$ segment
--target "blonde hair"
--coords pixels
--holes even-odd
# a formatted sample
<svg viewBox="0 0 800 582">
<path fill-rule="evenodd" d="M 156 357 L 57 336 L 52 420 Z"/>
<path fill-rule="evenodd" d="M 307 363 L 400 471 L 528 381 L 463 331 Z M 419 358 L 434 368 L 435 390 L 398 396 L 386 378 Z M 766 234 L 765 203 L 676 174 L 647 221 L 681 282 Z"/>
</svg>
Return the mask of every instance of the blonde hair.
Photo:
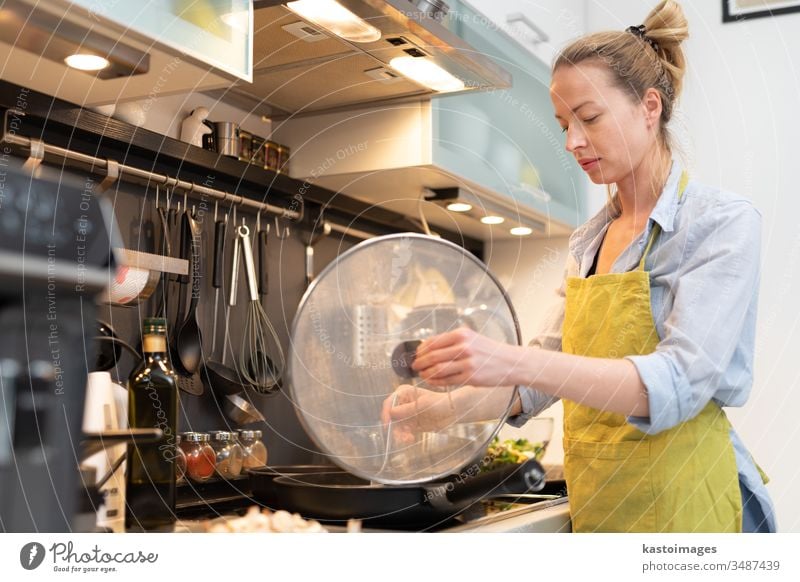
<svg viewBox="0 0 800 582">
<path fill-rule="evenodd" d="M 686 60 L 680 44 L 689 36 L 688 23 L 680 5 L 673 0 L 662 0 L 647 16 L 643 24 L 644 31 L 614 31 L 600 32 L 584 36 L 564 48 L 556 58 L 552 68 L 553 72 L 564 66 L 573 66 L 585 61 L 591 60 L 604 65 L 611 75 L 614 85 L 624 91 L 636 102 L 640 102 L 648 88 L 655 88 L 661 96 L 662 109 L 659 127 L 659 135 L 662 144 L 668 151 L 672 152 L 672 138 L 667 127 L 683 87 Z M 608 188 L 615 210 L 620 211 L 619 204 Z"/>
</svg>

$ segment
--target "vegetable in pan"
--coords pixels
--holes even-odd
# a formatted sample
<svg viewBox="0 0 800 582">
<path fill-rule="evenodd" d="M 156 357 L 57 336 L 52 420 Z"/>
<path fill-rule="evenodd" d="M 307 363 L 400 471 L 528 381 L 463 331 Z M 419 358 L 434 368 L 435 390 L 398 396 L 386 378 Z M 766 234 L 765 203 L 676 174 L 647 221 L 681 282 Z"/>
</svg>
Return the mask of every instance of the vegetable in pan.
<svg viewBox="0 0 800 582">
<path fill-rule="evenodd" d="M 501 442 L 496 435 L 487 449 L 486 457 L 490 460 L 482 465 L 482 472 L 490 471 L 499 467 L 510 464 L 519 464 L 531 459 L 541 460 L 546 448 L 546 443 L 538 442 L 532 443 L 527 439 L 523 438 L 517 439 L 507 439 Z"/>
</svg>

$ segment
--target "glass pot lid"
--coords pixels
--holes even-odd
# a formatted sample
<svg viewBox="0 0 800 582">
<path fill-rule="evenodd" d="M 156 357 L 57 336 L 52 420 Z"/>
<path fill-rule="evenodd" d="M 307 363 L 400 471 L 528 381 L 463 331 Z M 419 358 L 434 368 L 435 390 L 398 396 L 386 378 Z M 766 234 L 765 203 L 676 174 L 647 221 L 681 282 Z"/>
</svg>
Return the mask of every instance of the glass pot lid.
<svg viewBox="0 0 800 582">
<path fill-rule="evenodd" d="M 288 372 L 290 394 L 299 417 L 313 441 L 342 468 L 365 479 L 386 484 L 418 483 L 449 475 L 473 465 L 480 465 L 489 442 L 505 420 L 513 397 L 513 388 L 443 388 L 429 386 L 408 368 L 418 341 L 465 325 L 497 341 L 519 345 L 521 338 L 517 318 L 505 291 L 480 260 L 454 243 L 419 234 L 400 234 L 370 239 L 345 252 L 325 268 L 302 297 L 293 325 Z M 392 405 L 396 389 L 403 384 L 413 386 L 414 393 L 426 398 L 416 402 L 438 402 L 442 414 L 432 415 L 426 406 L 407 421 L 385 424 L 380 417 L 385 401 Z M 504 390 L 507 397 L 500 400 L 503 412 L 482 412 L 492 400 L 497 409 L 497 390 Z M 459 398 L 459 390 L 472 390 L 470 399 Z"/>
</svg>

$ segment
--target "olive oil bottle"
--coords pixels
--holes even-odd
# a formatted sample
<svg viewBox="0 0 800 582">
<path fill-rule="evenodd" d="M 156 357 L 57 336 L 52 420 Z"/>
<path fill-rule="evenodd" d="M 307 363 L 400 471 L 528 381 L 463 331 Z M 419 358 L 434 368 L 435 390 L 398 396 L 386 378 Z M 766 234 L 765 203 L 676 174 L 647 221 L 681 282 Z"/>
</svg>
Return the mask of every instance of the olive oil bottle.
<svg viewBox="0 0 800 582">
<path fill-rule="evenodd" d="M 171 525 L 175 520 L 176 475 L 175 471 L 176 437 L 178 414 L 178 379 L 169 362 L 166 341 L 166 320 L 162 318 L 147 318 L 143 324 L 143 360 L 131 373 L 128 383 L 129 412 L 128 417 L 130 428 L 157 428 L 162 430 L 163 436 L 158 442 L 149 444 L 132 444 L 128 445 L 126 484 L 126 527 L 134 529 L 153 529 Z"/>
</svg>

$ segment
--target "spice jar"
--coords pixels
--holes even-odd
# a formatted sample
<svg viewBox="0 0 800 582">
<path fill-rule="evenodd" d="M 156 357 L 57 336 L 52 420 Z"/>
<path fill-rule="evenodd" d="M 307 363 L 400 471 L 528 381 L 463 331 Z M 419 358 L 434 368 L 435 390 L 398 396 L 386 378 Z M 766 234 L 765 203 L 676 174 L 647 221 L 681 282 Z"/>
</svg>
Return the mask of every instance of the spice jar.
<svg viewBox="0 0 800 582">
<path fill-rule="evenodd" d="M 187 460 L 186 455 L 181 445 L 182 440 L 181 435 L 176 435 L 176 453 L 175 460 L 176 482 L 182 482 L 185 478 L 187 466 Z"/>
<path fill-rule="evenodd" d="M 277 169 L 278 173 L 281 173 L 289 175 L 290 171 L 289 160 L 291 151 L 289 147 L 284 145 L 278 144 L 278 167 Z"/>
<path fill-rule="evenodd" d="M 243 463 L 243 453 L 241 445 L 236 441 L 234 433 L 226 431 L 213 431 L 210 433 L 211 439 L 211 445 L 215 452 L 215 469 L 218 475 L 226 478 L 238 476 L 241 472 Z"/>
<path fill-rule="evenodd" d="M 183 434 L 181 446 L 186 456 L 186 473 L 189 479 L 199 482 L 207 481 L 214 473 L 216 456 L 214 450 L 209 444 L 210 436 L 205 433 L 190 432 Z"/>
<path fill-rule="evenodd" d="M 243 450 L 243 467 L 246 469 L 262 467 L 266 465 L 268 453 L 266 448 L 262 440 L 262 431 L 258 430 L 239 430 L 239 437 Z"/>
<path fill-rule="evenodd" d="M 265 169 L 275 171 L 279 171 L 280 155 L 280 148 L 279 144 L 268 140 L 265 145 L 266 150 L 265 151 L 266 158 L 265 159 Z"/>
</svg>

